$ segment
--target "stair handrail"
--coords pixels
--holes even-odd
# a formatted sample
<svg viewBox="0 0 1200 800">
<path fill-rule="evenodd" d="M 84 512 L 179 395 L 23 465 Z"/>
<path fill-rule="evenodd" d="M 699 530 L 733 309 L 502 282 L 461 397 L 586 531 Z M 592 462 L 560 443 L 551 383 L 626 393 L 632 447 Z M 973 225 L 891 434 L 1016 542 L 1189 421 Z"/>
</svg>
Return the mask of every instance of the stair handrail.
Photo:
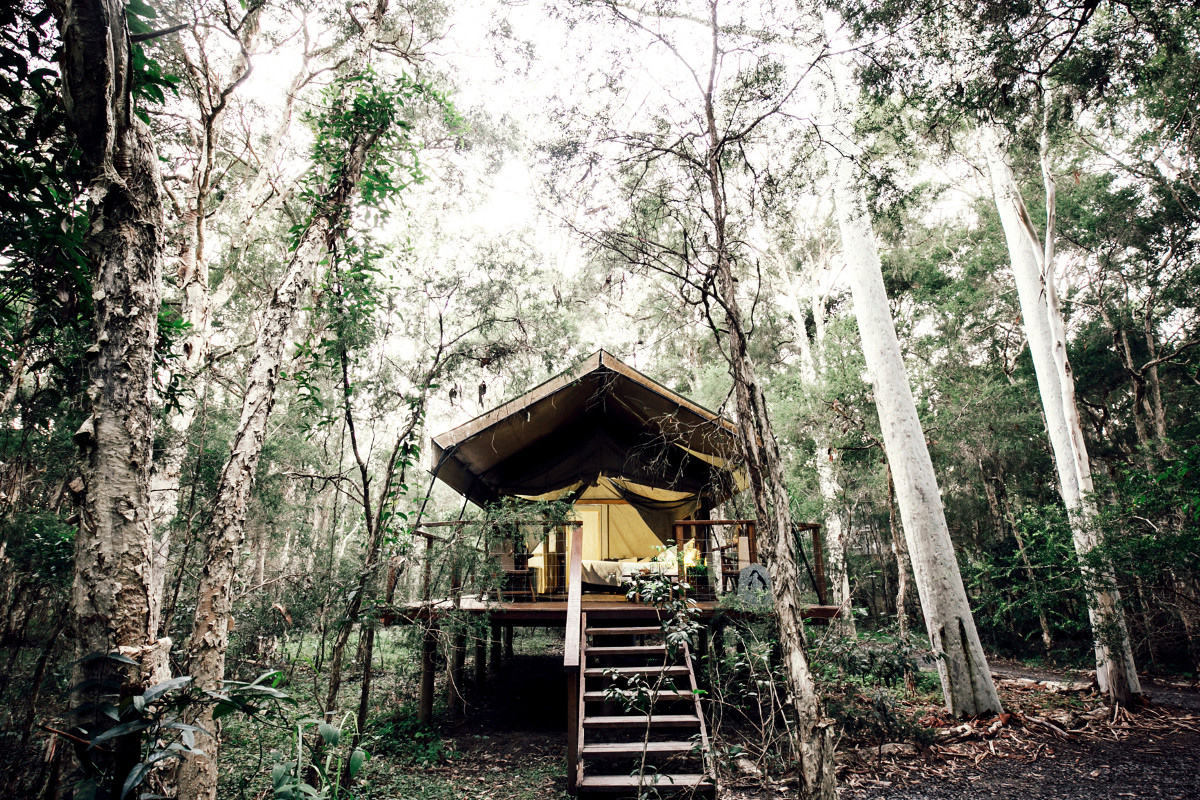
<svg viewBox="0 0 1200 800">
<path fill-rule="evenodd" d="M 571 526 L 569 579 L 568 584 L 568 600 L 564 649 L 564 669 L 567 681 L 568 767 L 568 791 L 573 794 L 577 791 L 581 769 L 581 738 L 584 673 L 582 667 L 582 632 L 583 618 L 581 601 L 582 589 L 582 553 L 583 541 L 582 522 L 568 522 Z"/>
<path fill-rule="evenodd" d="M 568 587 L 568 598 L 564 653 L 564 668 L 570 671 L 580 669 L 579 650 L 581 635 L 581 612 L 583 531 L 582 523 L 573 521 L 566 524 L 572 525 Z"/>
</svg>

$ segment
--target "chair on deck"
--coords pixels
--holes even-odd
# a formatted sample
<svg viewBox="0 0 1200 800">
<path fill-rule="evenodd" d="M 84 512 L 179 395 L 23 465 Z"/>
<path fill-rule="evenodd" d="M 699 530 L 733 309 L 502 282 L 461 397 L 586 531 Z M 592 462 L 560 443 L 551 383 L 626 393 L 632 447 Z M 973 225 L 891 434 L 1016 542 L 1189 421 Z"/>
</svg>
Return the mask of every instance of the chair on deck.
<svg viewBox="0 0 1200 800">
<path fill-rule="evenodd" d="M 513 544 L 509 541 L 504 551 L 492 554 L 499 562 L 503 573 L 499 593 L 500 601 L 519 602 L 536 602 L 537 596 L 536 571 L 529 566 L 529 554 L 516 555 L 512 552 Z"/>
</svg>

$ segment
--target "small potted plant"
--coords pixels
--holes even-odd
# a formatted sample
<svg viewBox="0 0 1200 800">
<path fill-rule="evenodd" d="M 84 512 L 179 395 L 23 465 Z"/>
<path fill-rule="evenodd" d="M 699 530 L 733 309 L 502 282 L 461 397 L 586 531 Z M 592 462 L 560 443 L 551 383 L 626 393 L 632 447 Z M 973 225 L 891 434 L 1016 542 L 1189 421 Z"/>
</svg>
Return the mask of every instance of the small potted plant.
<svg viewBox="0 0 1200 800">
<path fill-rule="evenodd" d="M 687 567 L 687 581 L 691 587 L 693 597 L 698 600 L 710 600 L 715 599 L 715 588 L 712 583 L 712 576 L 707 561 L 702 559 L 697 564 Z"/>
</svg>

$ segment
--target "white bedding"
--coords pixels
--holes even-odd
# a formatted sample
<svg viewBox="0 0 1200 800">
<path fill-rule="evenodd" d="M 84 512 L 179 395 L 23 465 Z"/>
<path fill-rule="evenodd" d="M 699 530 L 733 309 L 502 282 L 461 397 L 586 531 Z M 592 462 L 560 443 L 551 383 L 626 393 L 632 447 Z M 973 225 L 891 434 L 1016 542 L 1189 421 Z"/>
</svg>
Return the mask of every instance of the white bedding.
<svg viewBox="0 0 1200 800">
<path fill-rule="evenodd" d="M 582 559 L 581 564 L 581 575 L 583 582 L 587 583 L 620 587 L 631 576 L 643 569 L 651 573 L 672 576 L 677 575 L 677 565 L 675 561 L 659 561 L 651 559 L 640 560 L 636 559 L 613 561 Z"/>
</svg>

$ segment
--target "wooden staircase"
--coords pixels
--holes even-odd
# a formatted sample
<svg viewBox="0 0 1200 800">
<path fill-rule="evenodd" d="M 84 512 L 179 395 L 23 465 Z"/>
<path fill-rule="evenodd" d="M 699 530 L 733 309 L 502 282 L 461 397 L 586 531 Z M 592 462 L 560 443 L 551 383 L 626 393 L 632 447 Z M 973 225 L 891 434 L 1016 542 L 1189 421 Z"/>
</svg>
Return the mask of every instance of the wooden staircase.
<svg viewBox="0 0 1200 800">
<path fill-rule="evenodd" d="M 683 793 L 689 796 L 715 796 L 715 787 L 706 728 L 702 714 L 691 657 L 686 644 L 671 654 L 656 620 L 641 625 L 614 619 L 589 621 L 586 613 L 580 612 L 578 690 L 570 692 L 578 706 L 570 717 L 577 728 L 569 738 L 574 751 L 571 761 L 573 788 L 580 792 L 637 796 L 640 792 L 652 796 Z M 623 701 L 608 688 L 624 691 L 628 701 Z"/>
</svg>

